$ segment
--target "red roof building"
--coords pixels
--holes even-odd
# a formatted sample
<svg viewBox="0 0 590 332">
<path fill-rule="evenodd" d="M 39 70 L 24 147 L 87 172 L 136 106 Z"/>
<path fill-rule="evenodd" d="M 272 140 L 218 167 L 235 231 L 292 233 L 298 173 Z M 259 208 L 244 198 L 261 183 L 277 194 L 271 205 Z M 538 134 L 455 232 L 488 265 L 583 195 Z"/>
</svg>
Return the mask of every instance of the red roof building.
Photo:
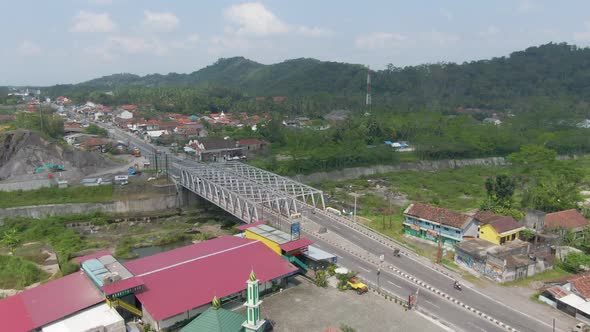
<svg viewBox="0 0 590 332">
<path fill-rule="evenodd" d="M 127 262 L 125 266 L 129 271 L 142 280 L 146 290 L 135 295 L 142 305 L 144 310 L 155 322 L 149 322 L 161 329 L 171 325 L 177 317 L 208 305 L 214 296 L 221 298 L 240 293 L 245 290 L 247 277 L 253 269 L 262 285 L 298 272 L 295 267 L 269 249 L 261 242 L 233 236 L 226 236 Z"/>
<path fill-rule="evenodd" d="M 580 231 L 588 226 L 589 222 L 584 216 L 575 209 L 571 209 L 569 210 L 561 211 L 553 213 L 550 213 L 545 216 L 545 227 L 549 229 L 567 229 L 571 230 L 575 232 Z"/>
<path fill-rule="evenodd" d="M 137 107 L 136 105 L 124 105 L 120 106 L 121 109 L 129 111 L 134 111 L 138 108 Z"/>
<path fill-rule="evenodd" d="M 104 298 L 90 280 L 81 272 L 77 272 L 61 278 L 30 289 L 6 299 L 0 301 L 0 316 L 5 318 L 10 317 L 10 319 L 3 319 L 3 330 L 13 332 L 23 332 L 33 330 L 70 315 L 104 301 Z"/>
</svg>

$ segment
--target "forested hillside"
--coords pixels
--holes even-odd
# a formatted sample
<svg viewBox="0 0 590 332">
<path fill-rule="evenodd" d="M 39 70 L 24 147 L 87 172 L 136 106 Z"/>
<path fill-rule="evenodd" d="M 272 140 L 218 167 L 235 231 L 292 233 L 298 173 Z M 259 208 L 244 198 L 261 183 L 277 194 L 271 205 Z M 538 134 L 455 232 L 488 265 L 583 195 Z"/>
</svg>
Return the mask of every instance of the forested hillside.
<svg viewBox="0 0 590 332">
<path fill-rule="evenodd" d="M 552 43 L 513 53 L 509 56 L 460 64 L 448 63 L 428 64 L 400 68 L 391 63 L 387 69 L 373 72 L 374 106 L 391 106 L 409 110 L 425 108 L 445 112 L 460 106 L 487 108 L 502 110 L 510 109 L 517 111 L 530 108 L 530 99 L 541 96 L 561 99 L 571 104 L 586 100 L 590 95 L 590 49 L 577 47 L 572 45 Z M 130 74 L 115 74 L 75 85 L 59 85 L 45 90 L 51 95 L 68 94 L 81 97 L 98 90 L 158 89 L 159 93 L 150 98 L 144 93 L 126 92 L 127 98 L 119 97 L 120 101 L 137 101 L 158 102 L 158 95 L 166 97 L 172 88 L 179 89 L 201 87 L 197 90 L 223 88 L 222 97 L 233 95 L 231 103 L 256 96 L 286 96 L 293 100 L 315 102 L 320 108 L 361 106 L 364 100 L 366 69 L 361 65 L 321 61 L 312 59 L 294 59 L 271 65 L 265 65 L 240 57 L 219 60 L 214 64 L 189 74 L 146 75 L 142 77 Z M 187 96 L 181 103 L 194 104 L 195 96 Z M 292 108 L 306 108 L 294 104 Z M 143 95 L 134 97 L 129 95 Z"/>
</svg>

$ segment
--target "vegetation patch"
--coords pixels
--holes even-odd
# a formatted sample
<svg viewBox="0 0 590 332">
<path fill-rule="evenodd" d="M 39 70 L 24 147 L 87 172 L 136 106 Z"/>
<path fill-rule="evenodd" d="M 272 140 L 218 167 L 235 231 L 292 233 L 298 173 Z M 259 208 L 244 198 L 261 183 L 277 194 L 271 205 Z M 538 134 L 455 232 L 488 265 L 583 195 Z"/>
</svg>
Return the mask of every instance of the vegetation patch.
<svg viewBox="0 0 590 332">
<path fill-rule="evenodd" d="M 5 208 L 23 206 L 51 204 L 82 203 L 100 203 L 113 201 L 113 186 L 98 186 L 94 187 L 72 187 L 61 189 L 54 187 L 23 191 L 21 190 L 8 192 L 0 191 L 0 208 Z"/>
<path fill-rule="evenodd" d="M 0 255 L 0 288 L 5 289 L 22 289 L 29 285 L 46 279 L 49 275 L 45 272 L 39 269 L 35 264 L 20 257 L 3 255 Z"/>
</svg>

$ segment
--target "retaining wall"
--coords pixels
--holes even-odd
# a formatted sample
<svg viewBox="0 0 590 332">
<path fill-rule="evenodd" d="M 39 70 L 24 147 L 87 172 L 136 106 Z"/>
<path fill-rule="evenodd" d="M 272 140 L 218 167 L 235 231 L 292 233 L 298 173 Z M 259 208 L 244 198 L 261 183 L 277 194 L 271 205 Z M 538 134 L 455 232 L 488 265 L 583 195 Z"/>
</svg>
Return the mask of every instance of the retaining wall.
<svg viewBox="0 0 590 332">
<path fill-rule="evenodd" d="M 149 212 L 173 209 L 179 207 L 179 200 L 176 194 L 144 199 L 118 201 L 107 203 L 79 203 L 57 204 L 17 207 L 0 209 L 0 220 L 7 218 L 17 217 L 34 218 L 42 218 L 55 215 L 68 215 L 85 214 L 95 212 L 104 212 L 112 214 L 120 214 Z"/>
</svg>

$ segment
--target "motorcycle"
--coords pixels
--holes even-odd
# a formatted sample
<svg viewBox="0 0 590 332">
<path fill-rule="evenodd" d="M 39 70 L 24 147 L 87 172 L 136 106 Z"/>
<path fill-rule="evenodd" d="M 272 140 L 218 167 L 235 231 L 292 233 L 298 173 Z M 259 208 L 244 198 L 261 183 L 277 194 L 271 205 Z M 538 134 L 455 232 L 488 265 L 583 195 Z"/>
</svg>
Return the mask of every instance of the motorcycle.
<svg viewBox="0 0 590 332">
<path fill-rule="evenodd" d="M 454 288 L 460 291 L 462 290 L 462 286 L 458 283 L 456 283 L 458 282 L 454 283 Z"/>
<path fill-rule="evenodd" d="M 393 254 L 394 257 L 401 257 L 400 250 L 398 249 L 394 249 Z"/>
</svg>

